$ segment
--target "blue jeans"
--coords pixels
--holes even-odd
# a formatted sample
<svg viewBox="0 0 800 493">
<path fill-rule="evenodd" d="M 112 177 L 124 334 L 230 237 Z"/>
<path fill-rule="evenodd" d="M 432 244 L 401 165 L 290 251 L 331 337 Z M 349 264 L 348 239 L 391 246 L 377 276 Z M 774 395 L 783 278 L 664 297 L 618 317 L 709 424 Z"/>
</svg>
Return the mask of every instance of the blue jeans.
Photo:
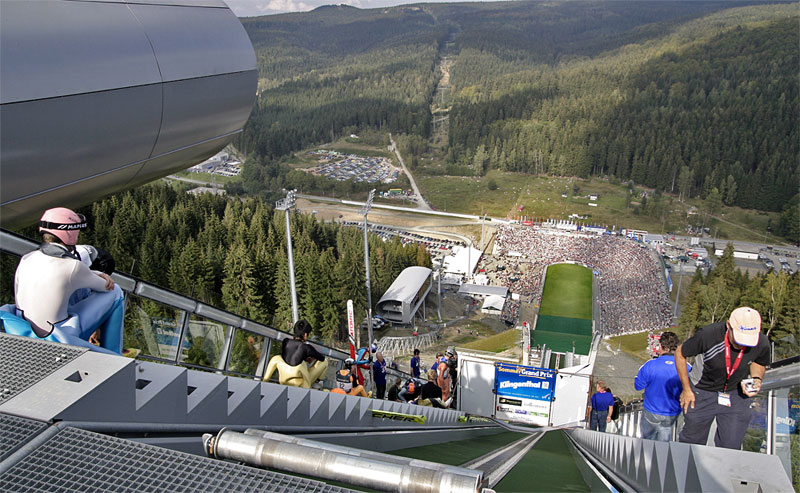
<svg viewBox="0 0 800 493">
<path fill-rule="evenodd" d="M 590 430 L 604 432 L 606 431 L 608 412 L 607 410 L 603 411 L 599 411 L 592 409 L 590 416 Z"/>
<path fill-rule="evenodd" d="M 666 415 L 657 415 L 643 408 L 640 423 L 640 429 L 642 438 L 652 440 L 665 441 L 670 441 L 672 436 L 672 427 L 677 420 L 679 415 L 670 416 Z"/>
</svg>

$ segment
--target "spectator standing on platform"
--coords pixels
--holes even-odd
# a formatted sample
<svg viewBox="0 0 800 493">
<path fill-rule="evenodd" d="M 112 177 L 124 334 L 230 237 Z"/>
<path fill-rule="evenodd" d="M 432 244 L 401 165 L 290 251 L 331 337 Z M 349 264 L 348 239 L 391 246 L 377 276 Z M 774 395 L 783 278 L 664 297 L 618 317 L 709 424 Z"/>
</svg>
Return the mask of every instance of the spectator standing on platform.
<svg viewBox="0 0 800 493">
<path fill-rule="evenodd" d="M 414 349 L 414 355 L 411 360 L 410 364 L 411 372 L 412 377 L 416 378 L 420 378 L 420 349 Z"/>
<path fill-rule="evenodd" d="M 386 388 L 386 364 L 382 352 L 378 351 L 376 354 L 376 360 L 373 364 L 373 376 L 376 387 L 376 398 L 382 400 L 384 399 Z"/>
<path fill-rule="evenodd" d="M 614 398 L 611 393 L 606 391 L 606 386 L 604 381 L 598 380 L 595 385 L 596 389 L 596 393 L 591 398 L 590 405 L 588 409 L 589 413 L 590 430 L 605 432 L 607 424 L 611 419 L 611 415 L 613 411 Z"/>
<path fill-rule="evenodd" d="M 394 402 L 400 401 L 399 396 L 401 389 L 401 381 L 399 378 L 395 378 L 394 383 L 389 389 L 388 392 L 387 400 L 392 401 L 396 401 Z"/>
<path fill-rule="evenodd" d="M 711 424 L 716 418 L 717 426 L 715 445 L 723 448 L 740 449 L 750 420 L 750 398 L 759 393 L 766 367 L 770 362 L 770 349 L 767 337 L 761 334 L 761 318 L 759 312 L 750 307 L 741 307 L 734 310 L 727 320 L 714 323 L 700 329 L 690 338 L 677 348 L 675 355 L 676 366 L 682 386 L 680 402 L 684 412 L 685 423 L 678 439 L 683 443 L 706 444 Z M 703 354 L 703 372 L 696 386 L 691 383 L 686 366 L 686 358 Z M 748 372 L 752 380 L 748 382 L 744 380 Z"/>
<path fill-rule="evenodd" d="M 657 351 L 658 357 L 647 362 L 639 369 L 634 382 L 635 389 L 639 391 L 644 390 L 644 398 L 642 418 L 640 425 L 642 438 L 663 441 L 671 441 L 672 428 L 681 412 L 680 399 L 682 387 L 676 366 L 674 353 L 678 345 L 678 338 L 675 333 L 667 331 L 661 334 L 659 347 Z M 686 363 L 687 373 L 692 368 Z"/>
</svg>

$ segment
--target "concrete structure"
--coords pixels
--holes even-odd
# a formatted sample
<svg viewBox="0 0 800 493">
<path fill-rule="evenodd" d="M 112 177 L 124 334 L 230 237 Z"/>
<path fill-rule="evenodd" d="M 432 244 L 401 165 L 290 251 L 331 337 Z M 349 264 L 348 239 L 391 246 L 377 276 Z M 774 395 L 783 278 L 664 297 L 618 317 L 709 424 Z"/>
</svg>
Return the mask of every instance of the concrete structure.
<svg viewBox="0 0 800 493">
<path fill-rule="evenodd" d="M 644 241 L 652 245 L 653 246 L 657 246 L 664 245 L 665 239 L 663 235 L 659 234 L 648 234 L 644 236 Z"/>
<path fill-rule="evenodd" d="M 734 243 L 734 258 L 750 260 L 758 260 L 760 251 L 757 246 Z M 725 246 L 719 247 L 715 247 L 715 256 L 721 257 L 724 251 Z"/>
<path fill-rule="evenodd" d="M 377 305 L 376 314 L 392 322 L 402 324 L 410 324 L 431 288 L 431 269 L 417 266 L 405 268 L 395 280 L 379 301 Z"/>
</svg>

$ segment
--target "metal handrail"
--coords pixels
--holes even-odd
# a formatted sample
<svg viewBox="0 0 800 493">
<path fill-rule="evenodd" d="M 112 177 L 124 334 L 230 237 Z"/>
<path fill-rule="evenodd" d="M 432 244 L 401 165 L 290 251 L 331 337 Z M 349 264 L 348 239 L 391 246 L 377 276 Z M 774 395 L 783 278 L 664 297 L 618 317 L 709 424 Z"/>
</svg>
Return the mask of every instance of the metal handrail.
<svg viewBox="0 0 800 493">
<path fill-rule="evenodd" d="M 226 340 L 229 348 L 235 336 L 235 331 L 241 329 L 274 341 L 280 341 L 294 337 L 289 333 L 242 317 L 233 313 L 204 303 L 200 301 L 165 288 L 148 283 L 130 274 L 116 272 L 111 276 L 124 292 L 160 303 L 189 314 L 197 315 L 210 320 L 227 325 L 237 330 L 231 330 Z M 0 251 L 20 257 L 38 248 L 40 244 L 23 236 L 0 228 Z M 309 342 L 324 356 L 341 361 L 349 357 L 349 353 L 314 342 Z M 410 378 L 409 374 L 401 371 L 387 368 L 387 372 L 395 376 Z M 182 365 L 179 360 L 181 352 L 177 351 L 176 360 L 165 360 L 173 363 Z M 214 371 L 222 371 L 217 367 L 200 367 Z"/>
</svg>

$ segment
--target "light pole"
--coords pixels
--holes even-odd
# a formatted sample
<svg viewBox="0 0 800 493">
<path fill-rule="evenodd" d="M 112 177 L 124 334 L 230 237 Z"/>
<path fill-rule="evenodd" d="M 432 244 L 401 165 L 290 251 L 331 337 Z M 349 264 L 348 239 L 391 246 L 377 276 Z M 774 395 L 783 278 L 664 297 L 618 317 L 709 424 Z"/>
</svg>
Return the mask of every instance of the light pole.
<svg viewBox="0 0 800 493">
<path fill-rule="evenodd" d="M 373 331 L 372 316 L 371 296 L 370 277 L 369 258 L 368 235 L 368 226 L 367 217 L 373 202 L 376 189 L 372 189 L 369 193 L 367 200 L 362 208 L 360 212 L 364 215 L 364 248 L 365 262 L 366 282 L 367 304 L 367 312 L 368 346 L 370 350 L 370 361 L 372 354 Z"/>
<path fill-rule="evenodd" d="M 285 211 L 286 229 L 287 249 L 288 265 L 290 280 L 290 286 L 292 306 L 292 311 L 293 323 L 296 323 L 299 319 L 295 279 L 290 223 L 290 210 L 295 204 L 295 190 L 291 190 L 287 192 L 286 197 L 276 202 L 275 209 Z"/>
</svg>

